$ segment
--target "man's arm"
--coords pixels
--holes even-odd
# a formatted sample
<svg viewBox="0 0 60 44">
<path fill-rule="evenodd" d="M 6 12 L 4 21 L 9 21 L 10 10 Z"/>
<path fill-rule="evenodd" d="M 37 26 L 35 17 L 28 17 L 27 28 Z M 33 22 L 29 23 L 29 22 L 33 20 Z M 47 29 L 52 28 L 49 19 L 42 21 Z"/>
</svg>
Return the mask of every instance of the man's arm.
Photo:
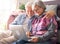
<svg viewBox="0 0 60 44">
<path fill-rule="evenodd" d="M 54 11 L 53 10 L 49 10 L 51 11 L 47 11 L 45 14 L 47 15 L 43 16 L 47 18 L 47 19 L 51 19 L 52 17 L 56 15 Z"/>
<path fill-rule="evenodd" d="M 51 18 L 51 16 L 55 16 L 56 15 L 57 5 L 46 5 L 46 11 L 45 9 L 47 18 Z"/>
<path fill-rule="evenodd" d="M 22 25 L 24 21 L 25 17 L 26 19 L 26 14 L 24 13 L 22 14 L 21 14 L 15 18 L 15 20 L 9 25 Z"/>
<path fill-rule="evenodd" d="M 17 21 L 18 22 L 20 20 L 21 20 L 22 15 L 20 15 L 16 17 L 15 20 L 9 25 L 18 25 Z"/>
</svg>

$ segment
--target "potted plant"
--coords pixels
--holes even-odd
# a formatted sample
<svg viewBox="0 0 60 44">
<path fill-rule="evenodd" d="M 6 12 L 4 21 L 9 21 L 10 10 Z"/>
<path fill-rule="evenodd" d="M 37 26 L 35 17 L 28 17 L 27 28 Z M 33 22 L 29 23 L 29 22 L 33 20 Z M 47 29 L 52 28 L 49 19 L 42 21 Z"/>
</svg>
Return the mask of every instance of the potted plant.
<svg viewBox="0 0 60 44">
<path fill-rule="evenodd" d="M 25 10 L 25 4 L 21 4 L 19 7 L 20 8 L 18 9 Z"/>
</svg>

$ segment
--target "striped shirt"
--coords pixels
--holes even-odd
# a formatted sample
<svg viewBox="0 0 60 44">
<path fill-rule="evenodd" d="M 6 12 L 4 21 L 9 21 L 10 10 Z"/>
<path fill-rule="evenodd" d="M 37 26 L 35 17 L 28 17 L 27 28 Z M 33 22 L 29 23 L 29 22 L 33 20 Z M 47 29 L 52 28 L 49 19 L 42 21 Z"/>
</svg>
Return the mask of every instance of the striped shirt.
<svg viewBox="0 0 60 44">
<path fill-rule="evenodd" d="M 47 27 L 52 21 L 56 26 L 57 28 L 57 24 L 54 17 L 50 18 L 52 19 L 47 19 L 46 16 L 45 18 L 43 14 L 42 16 L 35 18 L 32 22 L 32 34 L 35 35 L 42 35 L 48 31 Z"/>
</svg>

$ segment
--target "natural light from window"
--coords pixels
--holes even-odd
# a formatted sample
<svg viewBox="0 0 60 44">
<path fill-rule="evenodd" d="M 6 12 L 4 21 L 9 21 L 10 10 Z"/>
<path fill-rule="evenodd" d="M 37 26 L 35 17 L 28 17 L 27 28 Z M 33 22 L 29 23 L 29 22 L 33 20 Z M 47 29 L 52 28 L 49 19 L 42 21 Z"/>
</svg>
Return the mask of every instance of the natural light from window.
<svg viewBox="0 0 60 44">
<path fill-rule="evenodd" d="M 15 10 L 16 8 L 16 0 L 0 0 L 0 30 L 3 30 L 7 27 L 4 27 L 6 24 L 8 18 L 11 12 Z"/>
</svg>

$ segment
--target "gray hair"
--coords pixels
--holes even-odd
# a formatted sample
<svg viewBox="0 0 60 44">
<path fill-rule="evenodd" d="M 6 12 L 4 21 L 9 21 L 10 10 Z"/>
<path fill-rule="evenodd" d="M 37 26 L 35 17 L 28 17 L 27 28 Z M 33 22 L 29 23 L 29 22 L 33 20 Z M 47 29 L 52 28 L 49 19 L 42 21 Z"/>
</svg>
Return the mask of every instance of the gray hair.
<svg viewBox="0 0 60 44">
<path fill-rule="evenodd" d="M 32 7 L 32 2 L 27 2 L 25 6 L 25 10 L 27 7 Z"/>
<path fill-rule="evenodd" d="M 36 5 L 43 8 L 45 11 L 46 7 L 45 4 L 40 0 L 35 0 L 33 4 L 32 3 L 32 8 L 33 10 Z"/>
</svg>

